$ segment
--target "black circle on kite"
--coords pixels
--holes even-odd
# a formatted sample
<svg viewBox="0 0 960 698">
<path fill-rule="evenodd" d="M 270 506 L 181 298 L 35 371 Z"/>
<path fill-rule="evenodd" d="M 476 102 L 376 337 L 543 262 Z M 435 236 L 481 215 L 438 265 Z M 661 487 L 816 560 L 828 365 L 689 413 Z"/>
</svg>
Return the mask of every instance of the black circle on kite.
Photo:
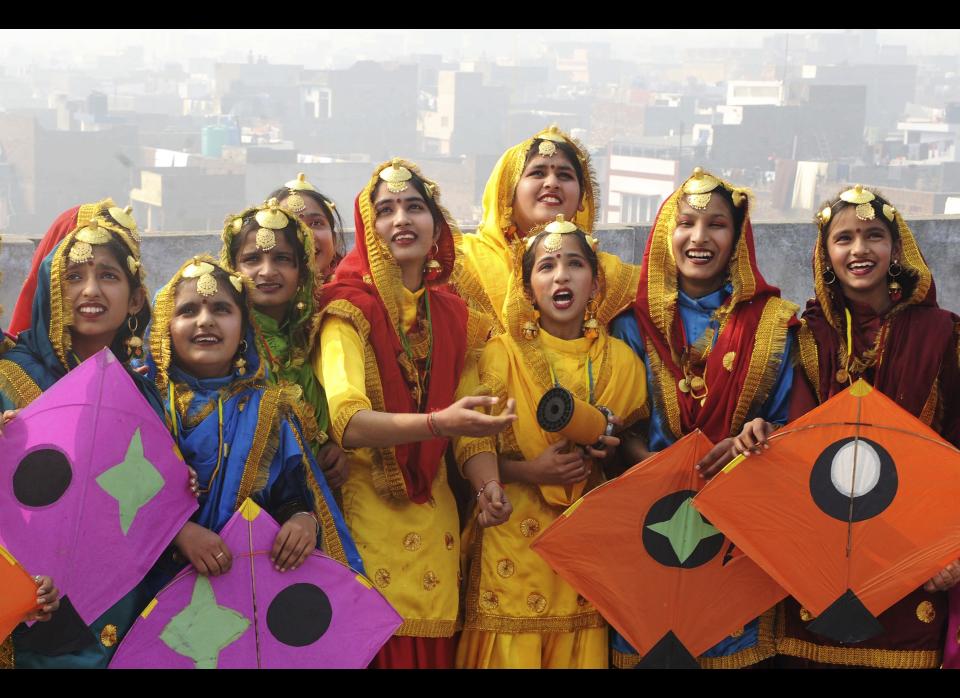
<svg viewBox="0 0 960 698">
<path fill-rule="evenodd" d="M 867 520 L 880 514 L 892 503 L 898 488 L 898 479 L 896 467 L 890 454 L 877 442 L 861 437 L 848 437 L 830 444 L 817 459 L 810 473 L 810 492 L 815 503 L 828 516 L 844 522 L 853 522 Z"/>
<path fill-rule="evenodd" d="M 693 490 L 680 490 L 672 493 L 656 501 L 649 509 L 642 525 L 642 541 L 645 549 L 657 562 L 665 566 L 689 569 L 703 565 L 711 560 L 721 551 L 725 538 L 721 532 L 709 533 L 712 526 L 689 502 L 697 492 Z M 690 527 L 684 524 L 684 517 L 698 529 L 695 533 L 699 540 L 687 536 L 685 541 L 680 535 L 685 528 L 689 533 Z"/>
<path fill-rule="evenodd" d="M 28 507 L 43 507 L 54 503 L 60 499 L 67 490 L 72 480 L 72 468 L 65 454 L 53 448 L 44 448 L 33 451 L 22 458 L 13 475 L 13 487 L 14 495 L 21 504 Z"/>
<path fill-rule="evenodd" d="M 547 391 L 538 403 L 537 412 L 537 422 L 546 432 L 557 432 L 567 426 L 573 416 L 575 404 L 572 394 L 562 387 L 557 386 Z"/>
<path fill-rule="evenodd" d="M 267 626 L 273 636 L 280 642 L 289 646 L 302 647 L 316 642 L 328 629 L 332 619 L 332 608 L 327 594 L 317 586 L 309 583 L 296 583 L 285 588 L 276 595 L 270 604 L 267 613 Z"/>
</svg>

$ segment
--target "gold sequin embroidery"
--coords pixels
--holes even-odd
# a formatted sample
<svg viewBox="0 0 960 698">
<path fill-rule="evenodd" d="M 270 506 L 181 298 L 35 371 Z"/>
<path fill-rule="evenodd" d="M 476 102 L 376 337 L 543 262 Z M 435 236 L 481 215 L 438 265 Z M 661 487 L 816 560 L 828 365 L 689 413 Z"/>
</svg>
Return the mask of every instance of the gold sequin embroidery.
<svg viewBox="0 0 960 698">
<path fill-rule="evenodd" d="M 446 548 L 449 550 L 453 550 L 455 546 L 455 538 L 453 534 L 449 532 L 446 532 L 444 537 L 445 541 Z"/>
<path fill-rule="evenodd" d="M 536 536 L 540 529 L 540 522 L 533 518 L 527 518 L 520 522 L 520 529 L 523 536 L 530 537 Z"/>
<path fill-rule="evenodd" d="M 548 604 L 546 599 L 541 593 L 533 592 L 527 596 L 527 604 L 528 608 L 538 614 L 544 613 Z"/>
<path fill-rule="evenodd" d="M 725 369 L 732 372 L 736 355 L 736 351 L 729 351 L 723 356 L 722 363 Z"/>
<path fill-rule="evenodd" d="M 385 588 L 390 584 L 391 578 L 390 574 L 388 570 L 384 568 L 379 568 L 375 573 L 374 580 L 378 587 Z"/>
<path fill-rule="evenodd" d="M 500 559 L 497 564 L 497 571 L 498 575 L 504 578 L 507 578 L 513 575 L 515 571 L 515 565 L 510 559 Z"/>
<path fill-rule="evenodd" d="M 801 607 L 799 614 L 802 621 L 807 622 L 811 621 L 815 617 L 806 609 Z"/>
<path fill-rule="evenodd" d="M 117 627 L 113 624 L 106 624 L 103 628 L 100 634 L 100 641 L 103 646 L 109 648 L 114 646 L 117 642 Z"/>
<path fill-rule="evenodd" d="M 422 541 L 421 537 L 418 533 L 410 532 L 403 538 L 403 547 L 409 551 L 416 551 L 421 547 Z"/>
<path fill-rule="evenodd" d="M 479 605 L 483 611 L 491 611 L 497 608 L 499 604 L 498 596 L 493 591 L 486 591 L 481 594 L 479 598 Z"/>
<path fill-rule="evenodd" d="M 440 581 L 438 577 L 435 572 L 431 571 L 427 571 L 424 575 L 422 584 L 425 590 L 430 591 L 437 587 L 439 585 Z"/>
<path fill-rule="evenodd" d="M 927 624 L 932 623 L 936 616 L 936 613 L 933 605 L 930 601 L 926 600 L 918 604 L 916 611 L 917 618 L 922 622 Z"/>
</svg>

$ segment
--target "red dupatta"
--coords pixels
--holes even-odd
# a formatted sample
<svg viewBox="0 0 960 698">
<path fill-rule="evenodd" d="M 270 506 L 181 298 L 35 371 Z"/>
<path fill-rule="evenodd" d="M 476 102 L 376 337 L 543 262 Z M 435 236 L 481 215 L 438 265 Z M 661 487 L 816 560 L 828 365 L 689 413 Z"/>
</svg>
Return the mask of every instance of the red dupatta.
<svg viewBox="0 0 960 698">
<path fill-rule="evenodd" d="M 677 225 L 679 200 L 684 195 L 682 186 L 662 204 L 648 239 L 642 265 L 634 312 L 645 345 L 653 379 L 652 394 L 656 409 L 666 416 L 665 423 L 677 439 L 698 428 L 715 442 L 739 433 L 745 420 L 755 415 L 766 400 L 777 376 L 789 327 L 795 325 L 797 306 L 781 298 L 779 289 L 767 283 L 758 269 L 749 211 L 745 213 L 737 243 L 728 265 L 729 282 L 734 286 L 731 295 L 715 313 L 719 335 L 706 360 L 704 372 L 708 393 L 703 402 L 679 390 L 679 381 L 685 377 L 679 361 L 685 344 L 682 321 L 676 307 L 678 292 L 677 268 L 672 247 L 672 237 Z M 719 184 L 748 206 L 747 192 L 721 180 Z"/>
<path fill-rule="evenodd" d="M 420 411 L 412 393 L 407 373 L 421 370 L 407 358 L 400 336 L 400 302 L 402 287 L 399 268 L 375 232 L 371 196 L 379 181 L 379 172 L 392 164 L 388 161 L 379 166 L 368 184 L 355 200 L 355 246 L 338 266 L 335 281 L 321 288 L 319 302 L 322 313 L 330 312 L 332 304 L 342 300 L 361 313 L 370 329 L 366 339 L 375 354 L 383 400 L 382 406 L 374 404 L 374 408 L 393 413 L 416 413 Z M 429 412 L 443 409 L 452 403 L 463 366 L 467 347 L 467 308 L 465 302 L 445 287 L 455 263 L 455 235 L 459 234 L 443 208 L 437 258 L 443 268 L 438 278 L 425 283 L 430 305 L 433 353 L 424 411 Z M 374 481 L 380 495 L 426 503 L 449 440 L 438 438 L 380 449 L 384 472 L 380 480 L 375 473 Z M 437 186 L 422 176 L 414 164 L 401 159 L 400 164 L 415 172 L 433 187 L 433 198 L 437 197 Z"/>
</svg>

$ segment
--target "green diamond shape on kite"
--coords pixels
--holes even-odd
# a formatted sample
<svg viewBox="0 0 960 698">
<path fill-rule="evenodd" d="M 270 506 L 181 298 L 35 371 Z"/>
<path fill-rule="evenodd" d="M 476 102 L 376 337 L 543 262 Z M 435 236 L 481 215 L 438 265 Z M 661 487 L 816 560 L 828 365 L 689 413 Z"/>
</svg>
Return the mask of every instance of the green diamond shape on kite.
<svg viewBox="0 0 960 698">
<path fill-rule="evenodd" d="M 197 669 L 212 669 L 217 667 L 219 652 L 242 636 L 250 625 L 250 619 L 229 608 L 218 605 L 209 579 L 201 574 L 197 576 L 190 604 L 173 617 L 161 633 L 160 639 L 174 651 L 193 660 Z"/>
<path fill-rule="evenodd" d="M 120 525 L 124 535 L 126 535 L 138 511 L 150 501 L 163 488 L 164 478 L 145 456 L 140 430 L 138 427 L 131 438 L 124 460 L 119 464 L 103 472 L 96 479 L 97 483 L 112 497 L 119 502 Z"/>
<path fill-rule="evenodd" d="M 666 537 L 669 541 L 681 564 L 685 562 L 696 549 L 701 541 L 719 533 L 715 527 L 703 520 L 702 515 L 692 506 L 692 500 L 688 498 L 679 506 L 670 519 L 654 524 L 648 525 L 648 528 Z"/>
</svg>

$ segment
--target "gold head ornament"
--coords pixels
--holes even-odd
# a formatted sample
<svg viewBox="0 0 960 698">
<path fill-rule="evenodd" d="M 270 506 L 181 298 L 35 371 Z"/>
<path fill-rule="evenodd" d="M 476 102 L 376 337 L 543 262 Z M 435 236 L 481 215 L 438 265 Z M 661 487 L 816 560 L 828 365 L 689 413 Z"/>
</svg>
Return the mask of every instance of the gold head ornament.
<svg viewBox="0 0 960 698">
<path fill-rule="evenodd" d="M 290 220 L 286 214 L 280 209 L 278 199 L 272 198 L 260 207 L 255 216 L 255 220 L 261 227 L 273 230 L 280 230 L 286 227 Z"/>
<path fill-rule="evenodd" d="M 392 193 L 399 193 L 404 191 L 409 187 L 408 182 L 412 177 L 410 170 L 402 165 L 399 158 L 394 158 L 389 167 L 383 169 L 379 174 L 379 178 L 383 181 L 387 183 L 388 190 Z"/>
<path fill-rule="evenodd" d="M 563 135 L 559 128 L 556 124 L 552 124 L 546 129 L 535 137 L 542 140 L 538 146 L 538 153 L 543 156 L 550 157 L 554 155 L 557 150 L 556 143 L 561 143 L 565 142 Z"/>
<path fill-rule="evenodd" d="M 230 273 L 229 278 L 230 282 L 235 289 L 238 293 L 242 294 L 243 290 L 243 282 L 241 276 L 237 273 Z"/>
<path fill-rule="evenodd" d="M 197 278 L 197 292 L 201 295 L 208 297 L 216 294 L 218 290 L 218 285 L 216 279 L 213 275 L 214 269 L 213 265 L 195 257 L 193 262 L 183 270 L 181 277 L 189 279 Z"/>
<path fill-rule="evenodd" d="M 274 231 L 268 228 L 261 227 L 256 232 L 255 243 L 257 248 L 264 252 L 273 249 L 276 245 L 276 235 Z"/>
<path fill-rule="evenodd" d="M 108 209 L 110 215 L 117 223 L 131 232 L 136 231 L 137 225 L 135 220 L 132 215 L 133 210 L 132 206 L 128 206 L 122 209 L 119 207 L 112 207 Z"/>
<path fill-rule="evenodd" d="M 890 221 L 893 222 L 895 218 L 896 213 L 896 209 L 892 206 L 888 204 L 884 204 L 882 208 L 884 216 Z"/>
<path fill-rule="evenodd" d="M 686 197 L 688 203 L 694 208 L 700 210 L 704 210 L 708 206 L 711 196 L 711 192 L 720 186 L 720 180 L 708 173 L 698 166 L 694 168 L 693 175 L 682 185 L 682 191 Z M 743 193 L 740 193 L 740 197 L 742 201 Z"/>
<path fill-rule="evenodd" d="M 89 222 L 87 226 L 79 230 L 75 237 L 76 241 L 72 247 L 68 255 L 70 263 L 81 264 L 93 260 L 93 245 L 107 244 L 112 239 L 109 230 L 99 225 L 100 220 L 95 218 Z"/>
<path fill-rule="evenodd" d="M 875 194 L 857 183 L 854 187 L 845 191 L 840 194 L 840 199 L 848 203 L 856 205 L 855 213 L 859 220 L 867 221 L 875 219 L 876 215 L 873 206 L 869 204 L 876 199 Z"/>
<path fill-rule="evenodd" d="M 573 222 L 565 220 L 563 214 L 558 214 L 555 220 L 543 227 L 542 231 L 549 234 L 543 238 L 544 250 L 549 253 L 553 253 L 559 250 L 562 246 L 562 235 L 578 231 L 577 227 Z M 540 231 L 532 230 L 526 240 L 527 250 L 531 248 L 536 237 Z"/>
<path fill-rule="evenodd" d="M 296 179 L 286 182 L 284 186 L 293 191 L 318 191 L 309 181 L 307 181 L 305 173 L 299 172 Z"/>
</svg>

